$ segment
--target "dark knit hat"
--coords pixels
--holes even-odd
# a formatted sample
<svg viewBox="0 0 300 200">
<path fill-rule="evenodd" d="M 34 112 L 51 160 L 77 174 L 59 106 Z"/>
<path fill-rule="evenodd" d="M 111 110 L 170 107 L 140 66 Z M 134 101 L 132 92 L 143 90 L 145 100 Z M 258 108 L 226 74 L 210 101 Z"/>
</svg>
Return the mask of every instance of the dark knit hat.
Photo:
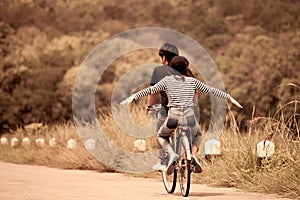
<svg viewBox="0 0 300 200">
<path fill-rule="evenodd" d="M 179 55 L 179 51 L 176 45 L 172 43 L 168 42 L 167 42 L 163 44 L 160 48 L 158 53 L 160 57 L 166 56 L 165 57 L 168 61 L 169 63 L 171 60 L 174 56 L 178 56 Z"/>
<path fill-rule="evenodd" d="M 180 73 L 178 74 L 184 75 L 186 73 L 189 63 L 187 59 L 185 57 L 181 56 L 176 56 L 172 58 L 170 66 L 174 73 L 174 70 L 176 70 L 177 74 Z"/>
</svg>

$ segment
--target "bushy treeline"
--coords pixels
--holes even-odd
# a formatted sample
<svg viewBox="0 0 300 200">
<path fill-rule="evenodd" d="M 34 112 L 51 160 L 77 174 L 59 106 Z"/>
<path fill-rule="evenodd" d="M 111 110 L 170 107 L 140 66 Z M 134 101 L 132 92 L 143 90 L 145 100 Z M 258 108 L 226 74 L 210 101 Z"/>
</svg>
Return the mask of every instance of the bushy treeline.
<svg viewBox="0 0 300 200">
<path fill-rule="evenodd" d="M 292 119 L 291 125 L 299 122 L 299 107 L 300 89 L 299 56 L 300 36 L 300 1 L 269 0 L 265 1 L 255 0 L 248 1 L 230 0 L 206 0 L 196 1 L 192 0 L 162 1 L 156 0 L 145 3 L 139 0 L 121 1 L 116 0 L 112 1 L 101 0 L 95 1 L 24 0 L 16 1 L 5 0 L 0 2 L 0 133 L 33 122 L 53 123 L 67 121 L 72 118 L 71 102 L 72 86 L 77 68 L 86 56 L 99 42 L 113 34 L 135 27 L 156 26 L 174 29 L 190 36 L 200 43 L 213 57 L 221 71 L 227 91 L 240 100 L 245 109 L 238 116 L 242 126 L 246 127 L 246 121 L 253 116 L 276 116 L 275 113 L 280 107 L 284 107 L 278 115 L 285 114 L 287 119 Z M 118 72 L 116 66 L 113 71 L 107 72 L 105 83 L 106 88 L 111 88 L 107 83 L 116 81 Z M 202 120 L 209 119 L 209 107 L 202 106 Z M 109 98 L 103 98 L 96 102 L 98 107 L 109 105 Z M 207 98 L 203 98 L 201 104 L 209 104 Z"/>
</svg>

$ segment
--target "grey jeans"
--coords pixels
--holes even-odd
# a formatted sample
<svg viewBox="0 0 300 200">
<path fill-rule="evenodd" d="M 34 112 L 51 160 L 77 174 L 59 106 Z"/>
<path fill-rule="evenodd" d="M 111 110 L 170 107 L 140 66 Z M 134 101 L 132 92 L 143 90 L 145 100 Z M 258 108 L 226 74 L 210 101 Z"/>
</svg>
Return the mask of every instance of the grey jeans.
<svg viewBox="0 0 300 200">
<path fill-rule="evenodd" d="M 167 117 L 164 122 L 160 127 L 157 135 L 159 144 L 163 147 L 169 142 L 166 138 L 169 136 L 178 125 L 188 125 L 190 128 L 192 135 L 192 144 L 196 146 L 198 148 L 201 142 L 201 137 L 202 135 L 199 128 L 199 125 L 196 119 L 193 107 L 187 107 L 182 110 L 181 108 L 175 108 L 171 107 L 169 111 Z"/>
</svg>

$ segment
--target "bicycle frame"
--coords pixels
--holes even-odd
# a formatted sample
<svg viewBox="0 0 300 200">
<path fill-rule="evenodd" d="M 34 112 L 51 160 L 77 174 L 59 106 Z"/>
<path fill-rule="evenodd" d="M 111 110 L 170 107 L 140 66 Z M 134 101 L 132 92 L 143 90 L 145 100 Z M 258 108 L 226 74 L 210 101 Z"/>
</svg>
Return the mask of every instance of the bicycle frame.
<svg viewBox="0 0 300 200">
<path fill-rule="evenodd" d="M 184 152 L 186 154 L 186 158 L 187 160 L 191 160 L 191 141 L 190 128 L 187 126 L 178 126 L 176 131 L 177 135 L 176 137 L 177 137 L 176 145 L 174 149 L 177 154 L 181 156 Z M 180 142 L 183 146 L 185 151 L 181 152 L 180 146 Z"/>
</svg>

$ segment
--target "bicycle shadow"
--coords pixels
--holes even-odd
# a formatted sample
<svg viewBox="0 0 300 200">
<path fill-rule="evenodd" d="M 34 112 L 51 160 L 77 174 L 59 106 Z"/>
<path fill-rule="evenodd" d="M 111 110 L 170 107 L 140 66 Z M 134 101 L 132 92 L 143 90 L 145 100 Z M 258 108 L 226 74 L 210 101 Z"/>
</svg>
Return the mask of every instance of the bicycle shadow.
<svg viewBox="0 0 300 200">
<path fill-rule="evenodd" d="M 226 193 L 220 192 L 190 192 L 189 195 L 189 197 L 204 197 L 219 196 L 226 196 Z M 179 192 L 175 192 L 174 194 L 173 192 L 173 195 L 177 196 L 181 196 L 183 195 Z"/>
</svg>

